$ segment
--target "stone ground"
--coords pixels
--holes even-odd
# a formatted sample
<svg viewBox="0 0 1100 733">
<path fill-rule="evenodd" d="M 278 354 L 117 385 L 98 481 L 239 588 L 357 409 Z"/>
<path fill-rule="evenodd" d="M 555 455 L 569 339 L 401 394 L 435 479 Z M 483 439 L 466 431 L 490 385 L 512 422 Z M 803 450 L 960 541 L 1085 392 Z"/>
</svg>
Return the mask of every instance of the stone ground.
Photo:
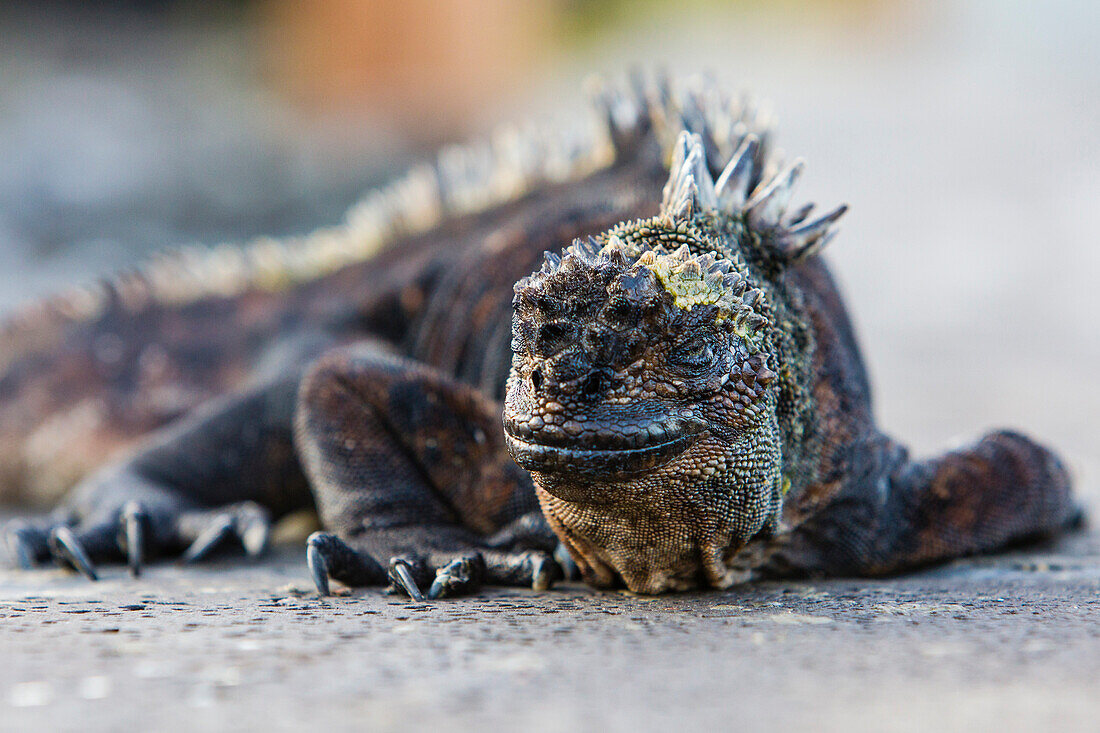
<svg viewBox="0 0 1100 733">
<path fill-rule="evenodd" d="M 642 730 L 688 725 L 705 729 L 896 731 L 937 730 L 1095 730 L 1100 659 L 1100 533 L 1092 532 L 1000 557 L 974 559 L 903 578 L 764 583 L 725 592 L 646 598 L 570 585 L 545 593 L 493 590 L 472 598 L 417 605 L 370 589 L 345 597 L 321 600 L 312 593 L 299 546 L 283 546 L 254 567 L 229 558 L 196 569 L 160 564 L 136 581 L 114 568 L 96 585 L 61 570 L 0 573 L 0 613 L 4 664 L 0 671 L 0 727 L 9 730 L 346 730 Z"/>
<path fill-rule="evenodd" d="M 724 592 L 641 598 L 571 586 L 546 594 L 493 590 L 480 597 L 419 606 L 370 591 L 323 601 L 312 596 L 299 544 L 285 545 L 257 566 L 234 561 L 185 570 L 161 564 L 136 581 L 111 568 L 97 585 L 57 570 L 0 573 L 0 730 L 458 729 L 609 730 L 746 727 L 761 730 L 1097 730 L 1100 717 L 1100 531 L 1092 529 L 1047 545 L 958 563 L 895 579 L 766 583 Z M 1001 425 L 1024 426 L 1064 453 L 1094 518 L 1100 508 L 1100 339 L 1097 334 L 1100 210 L 1100 44 L 1100 5 L 1064 0 L 1035 4 L 968 0 L 942 3 L 848 3 L 853 8 L 903 8 L 876 16 L 677 17 L 601 34 L 599 45 L 578 50 L 512 102 L 516 107 L 566 105 L 584 72 L 663 57 L 677 70 L 717 69 L 722 78 L 770 94 L 782 115 L 781 142 L 811 159 L 804 195 L 826 205 L 844 199 L 853 205 L 830 256 L 848 293 L 878 391 L 882 422 L 926 454 L 952 438 Z M 292 146 L 272 154 L 248 129 L 270 115 L 238 84 L 195 86 L 183 53 L 163 63 L 157 36 L 128 49 L 124 74 L 111 70 L 111 49 L 98 48 L 88 68 L 78 68 L 51 35 L 9 34 L 0 85 L 0 235 L 0 268 L 20 274 L 0 289 L 0 310 L 75 278 L 133 261 L 146 245 L 280 231 L 327 221 L 354 174 L 302 167 L 293 124 L 276 142 Z M 215 91 L 205 106 L 187 103 L 195 87 Z M 248 211 L 291 211 L 291 220 L 241 214 Z M 201 71 L 210 48 L 188 42 Z M 58 243 L 83 230 L 92 238 L 73 247 Z M 331 192 L 325 201 L 295 198 L 314 189 Z M 385 156 L 356 157 L 366 171 Z"/>
</svg>

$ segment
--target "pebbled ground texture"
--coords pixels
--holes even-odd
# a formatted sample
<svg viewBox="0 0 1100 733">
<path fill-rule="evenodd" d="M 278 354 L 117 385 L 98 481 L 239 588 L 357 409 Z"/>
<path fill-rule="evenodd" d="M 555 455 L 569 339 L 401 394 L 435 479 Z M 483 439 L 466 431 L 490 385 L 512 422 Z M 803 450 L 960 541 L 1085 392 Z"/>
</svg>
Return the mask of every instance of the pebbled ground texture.
<svg viewBox="0 0 1100 733">
<path fill-rule="evenodd" d="M 124 730 L 404 730 L 637 730 L 689 724 L 693 727 L 857 731 L 1094 729 L 1100 665 L 1100 531 L 993 558 L 977 558 L 898 579 L 769 582 L 723 592 L 645 598 L 569 584 L 546 593 L 493 589 L 477 597 L 420 604 L 370 590 L 328 600 L 315 597 L 298 545 L 281 547 L 255 566 L 230 557 L 202 566 L 155 565 L 136 581 L 121 566 L 105 570 L 96 585 L 64 570 L 0 571 L 0 728 L 14 730 Z"/>
</svg>

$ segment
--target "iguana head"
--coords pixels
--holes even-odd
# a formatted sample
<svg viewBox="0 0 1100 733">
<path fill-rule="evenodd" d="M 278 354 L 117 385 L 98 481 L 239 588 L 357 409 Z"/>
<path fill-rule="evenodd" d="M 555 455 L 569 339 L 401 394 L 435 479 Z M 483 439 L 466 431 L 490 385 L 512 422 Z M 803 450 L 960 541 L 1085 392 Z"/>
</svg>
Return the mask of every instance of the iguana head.
<svg viewBox="0 0 1100 733">
<path fill-rule="evenodd" d="M 516 284 L 512 371 L 504 420 L 515 458 L 527 470 L 567 472 L 580 483 L 629 477 L 669 463 L 709 432 L 731 437 L 756 423 L 766 410 L 766 388 L 775 377 L 761 344 L 766 319 L 762 291 L 750 287 L 729 261 L 709 254 L 693 255 L 687 243 L 671 253 L 657 239 L 655 247 L 640 254 L 617 235 L 610 235 L 605 246 L 595 239 L 575 243 L 559 256 L 547 253 L 543 269 Z M 639 222 L 637 227 L 648 234 L 656 222 Z"/>
<path fill-rule="evenodd" d="M 504 424 L 509 449 L 518 464 L 532 473 L 547 515 L 593 581 L 607 585 L 622 577 L 630 588 L 652 591 L 695 585 L 699 573 L 697 528 L 722 526 L 718 534 L 739 533 L 738 545 L 762 527 L 771 509 L 772 484 L 778 475 L 778 453 L 774 448 L 774 401 L 768 389 L 776 377 L 764 347 L 767 318 L 763 292 L 750 286 L 731 260 L 693 254 L 688 243 L 669 253 L 662 243 L 676 233 L 653 221 L 596 240 L 576 243 L 559 256 L 547 255 L 543 269 L 516 285 L 512 370 L 505 403 Z M 759 465 L 758 475 L 745 483 L 733 463 Z M 653 244 L 640 253 L 635 243 L 647 240 Z"/>
<path fill-rule="evenodd" d="M 515 284 L 512 369 L 507 387 L 503 420 L 509 452 L 533 477 L 544 512 L 589 581 L 601 586 L 625 583 L 632 591 L 652 593 L 708 585 L 723 587 L 735 580 L 725 561 L 751 537 L 776 522 L 782 495 L 781 460 L 774 388 L 778 370 L 769 335 L 772 327 L 768 297 L 755 283 L 734 239 L 753 236 L 746 216 L 720 211 L 717 189 L 706 172 L 710 190 L 700 195 L 696 183 L 706 171 L 699 142 L 685 135 L 674 158 L 661 215 L 652 219 L 625 223 L 591 239 L 575 242 L 559 256 L 548 252 L 541 270 Z"/>
</svg>

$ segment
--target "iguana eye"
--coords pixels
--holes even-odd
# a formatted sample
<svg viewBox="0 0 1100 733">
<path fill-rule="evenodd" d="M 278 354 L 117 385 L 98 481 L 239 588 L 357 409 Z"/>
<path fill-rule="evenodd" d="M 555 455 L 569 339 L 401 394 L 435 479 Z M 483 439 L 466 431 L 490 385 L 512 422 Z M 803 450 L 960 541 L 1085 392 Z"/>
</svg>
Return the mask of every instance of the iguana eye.
<svg viewBox="0 0 1100 733">
<path fill-rule="evenodd" d="M 550 354 L 565 346 L 574 336 L 574 330 L 572 325 L 566 322 L 559 321 L 543 324 L 537 330 L 534 341 L 536 351 L 541 354 Z"/>
<path fill-rule="evenodd" d="M 675 366 L 694 371 L 703 371 L 713 366 L 716 360 L 715 353 L 706 339 L 696 337 L 674 348 L 669 355 L 669 362 Z"/>
</svg>

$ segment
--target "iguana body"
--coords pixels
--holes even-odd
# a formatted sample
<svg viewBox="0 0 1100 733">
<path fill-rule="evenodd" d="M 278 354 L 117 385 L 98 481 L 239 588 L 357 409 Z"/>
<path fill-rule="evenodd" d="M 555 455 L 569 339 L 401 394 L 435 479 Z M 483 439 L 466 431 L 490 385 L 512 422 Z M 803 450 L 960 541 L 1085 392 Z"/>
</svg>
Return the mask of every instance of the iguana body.
<svg viewBox="0 0 1100 733">
<path fill-rule="evenodd" d="M 1066 473 L 1052 453 L 1015 433 L 994 433 L 972 447 L 918 464 L 874 427 L 868 384 L 852 330 L 828 271 L 817 254 L 843 208 L 818 219 L 785 208 L 799 165 L 778 172 L 757 117 L 709 86 L 682 93 L 638 83 L 632 91 L 603 93 L 604 134 L 588 141 L 506 133 L 491 148 L 447 150 L 436 169 L 416 171 L 352 211 L 345 225 L 300 241 L 186 255 L 100 289 L 82 291 L 22 315 L 0 340 L 0 469 L 7 485 L 31 494 L 78 482 L 51 520 L 8 527 L 8 543 L 24 565 L 53 557 L 94 576 L 96 561 L 126 559 L 136 573 L 150 554 L 199 558 L 232 535 L 254 554 L 264 547 L 270 518 L 315 505 L 327 531 L 311 536 L 307 556 L 319 590 L 328 592 L 330 577 L 355 586 L 391 581 L 413 596 L 455 594 L 488 582 L 546 587 L 565 572 L 551 555 L 559 539 L 588 582 L 650 593 L 701 586 L 722 587 L 753 573 L 882 573 L 997 547 L 1064 527 L 1075 517 Z"/>
</svg>

